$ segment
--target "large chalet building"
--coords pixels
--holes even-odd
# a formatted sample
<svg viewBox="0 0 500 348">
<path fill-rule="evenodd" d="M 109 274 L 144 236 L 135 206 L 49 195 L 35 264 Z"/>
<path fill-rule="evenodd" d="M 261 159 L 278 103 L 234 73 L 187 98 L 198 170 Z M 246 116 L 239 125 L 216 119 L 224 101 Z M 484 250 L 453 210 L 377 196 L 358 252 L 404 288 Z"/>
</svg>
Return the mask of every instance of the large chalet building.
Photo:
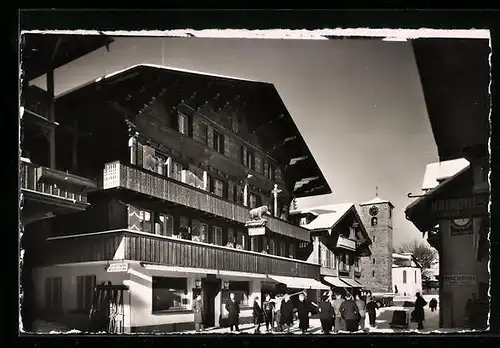
<svg viewBox="0 0 500 348">
<path fill-rule="evenodd" d="M 188 330 L 193 326 L 192 301 L 200 293 L 204 300 L 206 326 L 223 326 L 227 315 L 224 305 L 232 291 L 240 302 L 242 322 L 251 319 L 253 298 L 278 291 L 296 292 L 307 288 L 311 297 L 315 297 L 315 290 L 331 288 L 321 282 L 321 265 L 308 259 L 313 249 L 309 230 L 291 222 L 288 211 L 291 200 L 296 197 L 329 193 L 330 189 L 276 90 L 272 84 L 198 73 L 150 65 L 137 65 L 101 78 L 57 98 L 51 118 L 37 113 L 42 122 L 68 130 L 49 136 L 55 143 L 53 169 L 34 165 L 38 151 L 42 151 L 34 136 L 26 140 L 21 170 L 23 192 L 37 191 L 45 196 L 59 195 L 74 205 L 70 214 L 53 214 L 25 225 L 25 273 L 33 285 L 25 294 L 34 300 L 30 317 L 54 320 L 79 329 L 90 329 L 89 310 L 95 318 L 103 317 L 99 328 L 112 332 L 158 331 L 163 332 Z M 25 94 L 25 111 L 30 104 L 42 105 L 41 101 L 33 101 L 30 93 L 44 95 L 43 91 L 32 85 Z"/>
</svg>

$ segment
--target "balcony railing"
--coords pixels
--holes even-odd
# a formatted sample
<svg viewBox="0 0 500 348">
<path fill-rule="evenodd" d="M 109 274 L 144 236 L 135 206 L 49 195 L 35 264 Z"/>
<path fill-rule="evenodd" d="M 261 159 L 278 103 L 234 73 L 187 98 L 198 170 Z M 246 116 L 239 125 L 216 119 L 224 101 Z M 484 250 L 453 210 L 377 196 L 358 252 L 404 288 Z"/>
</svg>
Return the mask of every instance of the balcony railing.
<svg viewBox="0 0 500 348">
<path fill-rule="evenodd" d="M 96 187 L 94 182 L 88 179 L 64 172 L 37 165 L 22 159 L 20 166 L 20 177 L 21 175 L 20 185 L 21 189 L 44 194 L 63 199 L 71 200 L 77 203 L 87 203 L 87 197 L 85 191 L 86 188 Z"/>
<path fill-rule="evenodd" d="M 356 240 L 352 239 L 344 238 L 346 237 L 339 236 L 337 242 L 337 248 L 341 248 L 353 251 L 357 250 L 356 249 L 357 244 Z"/>
<path fill-rule="evenodd" d="M 105 165 L 103 176 L 103 189 L 119 188 L 123 188 L 163 200 L 191 208 L 243 224 L 249 220 L 249 208 L 224 199 L 208 192 L 150 171 L 134 166 L 121 164 L 117 161 Z M 268 220 L 267 227 L 273 232 L 293 238 L 305 241 L 310 241 L 310 235 L 308 230 L 269 215 L 264 216 Z"/>
<path fill-rule="evenodd" d="M 266 275 L 276 275 L 296 277 L 318 278 L 320 273 L 320 266 L 303 261 L 220 246 L 215 245 L 127 230 L 116 230 L 106 232 L 71 236 L 57 237 L 47 240 L 44 254 L 39 261 L 45 265 L 97 261 L 109 261 L 115 259 L 122 259 L 168 266 L 252 273 Z"/>
</svg>

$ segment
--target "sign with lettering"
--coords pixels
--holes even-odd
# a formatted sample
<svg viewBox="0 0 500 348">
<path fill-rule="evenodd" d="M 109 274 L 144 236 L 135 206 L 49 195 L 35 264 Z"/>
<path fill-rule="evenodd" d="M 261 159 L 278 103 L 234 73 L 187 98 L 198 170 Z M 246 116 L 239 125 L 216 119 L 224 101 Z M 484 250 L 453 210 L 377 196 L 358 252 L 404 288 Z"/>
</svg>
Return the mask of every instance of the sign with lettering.
<svg viewBox="0 0 500 348">
<path fill-rule="evenodd" d="M 343 248 L 351 250 L 356 250 L 356 241 L 351 239 L 346 238 L 339 236 L 337 242 L 337 248 Z"/>
<path fill-rule="evenodd" d="M 476 284 L 477 280 L 475 275 L 445 275 L 444 274 L 443 279 L 445 285 L 471 285 Z"/>
<path fill-rule="evenodd" d="M 457 218 L 467 216 L 479 216 L 487 214 L 488 212 L 489 195 L 485 194 L 486 195 L 477 195 L 469 197 L 448 199 L 436 200 L 432 202 L 431 211 L 439 218 Z"/>
<path fill-rule="evenodd" d="M 450 232 L 451 236 L 464 235 L 468 235 L 473 233 L 473 220 L 469 218 L 463 218 L 461 219 L 455 219 L 451 220 L 450 228 Z"/>
<path fill-rule="evenodd" d="M 110 264 L 109 264 L 106 270 L 108 272 L 127 272 L 128 270 L 128 263 L 112 263 Z"/>
<path fill-rule="evenodd" d="M 248 232 L 249 236 L 256 236 L 265 235 L 265 227 L 248 227 Z"/>
</svg>

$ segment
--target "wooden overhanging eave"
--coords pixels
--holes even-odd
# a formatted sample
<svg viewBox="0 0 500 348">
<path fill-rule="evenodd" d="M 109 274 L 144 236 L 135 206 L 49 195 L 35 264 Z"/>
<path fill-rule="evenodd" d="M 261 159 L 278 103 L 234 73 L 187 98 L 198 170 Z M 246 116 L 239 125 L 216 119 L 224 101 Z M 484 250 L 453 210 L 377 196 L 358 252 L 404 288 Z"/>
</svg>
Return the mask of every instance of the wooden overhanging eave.
<svg viewBox="0 0 500 348">
<path fill-rule="evenodd" d="M 41 172 L 40 181 L 46 183 L 51 184 L 55 184 L 59 186 L 68 188 L 70 187 L 80 189 L 82 193 L 87 189 L 97 189 L 97 184 L 93 180 L 73 174 L 66 172 L 64 172 L 46 167 L 41 167 Z"/>
</svg>

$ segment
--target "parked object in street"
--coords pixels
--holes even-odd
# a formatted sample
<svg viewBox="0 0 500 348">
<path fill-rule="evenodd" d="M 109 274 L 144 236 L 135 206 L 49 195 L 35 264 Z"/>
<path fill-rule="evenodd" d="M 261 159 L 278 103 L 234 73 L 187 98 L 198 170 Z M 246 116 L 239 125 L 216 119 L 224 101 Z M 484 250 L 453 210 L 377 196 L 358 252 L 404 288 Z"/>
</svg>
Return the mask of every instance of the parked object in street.
<svg viewBox="0 0 500 348">
<path fill-rule="evenodd" d="M 408 311 L 404 310 L 397 310 L 393 312 L 392 320 L 390 324 L 390 328 L 408 329 L 410 320 Z"/>
</svg>

